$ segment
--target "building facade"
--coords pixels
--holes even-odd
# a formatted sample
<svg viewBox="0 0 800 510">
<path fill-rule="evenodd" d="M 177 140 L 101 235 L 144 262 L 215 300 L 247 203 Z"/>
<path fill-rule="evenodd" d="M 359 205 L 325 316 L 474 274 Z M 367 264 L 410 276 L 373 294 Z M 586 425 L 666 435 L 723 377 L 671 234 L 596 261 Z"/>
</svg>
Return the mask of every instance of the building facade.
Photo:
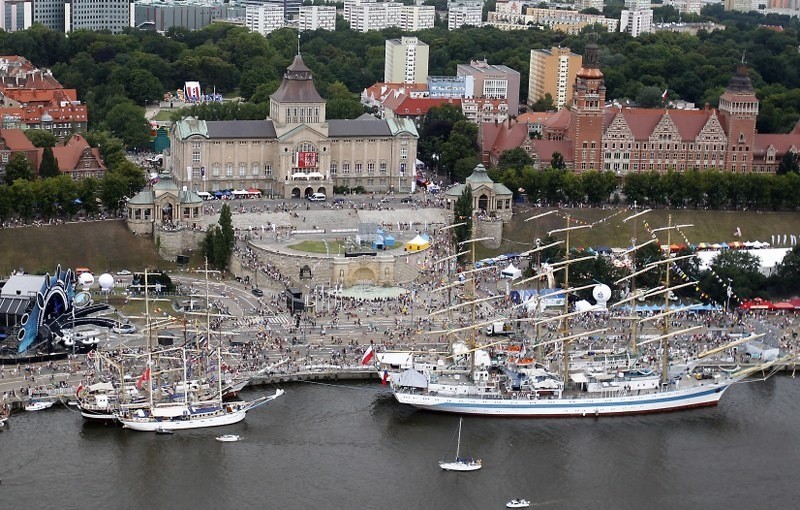
<svg viewBox="0 0 800 510">
<path fill-rule="evenodd" d="M 620 32 L 624 32 L 629 34 L 633 37 L 637 37 L 643 33 L 648 33 L 653 31 L 653 12 L 649 6 L 649 1 L 641 2 L 637 0 L 631 0 L 627 2 L 628 9 L 621 10 L 620 27 Z"/>
<path fill-rule="evenodd" d="M 478 2 L 478 5 L 466 4 L 459 2 L 450 2 L 448 5 L 448 30 L 454 30 L 466 25 L 479 27 L 483 25 L 482 14 L 483 10 L 482 6 L 482 2 Z"/>
<path fill-rule="evenodd" d="M 740 63 L 720 99 L 718 109 L 684 110 L 605 107 L 605 89 L 603 75 L 599 68 L 597 44 L 592 40 L 587 44 L 582 67 L 576 78 L 570 110 L 563 109 L 543 122 L 542 139 L 530 141 L 530 152 L 539 167 L 548 166 L 556 152 L 562 155 L 566 167 L 578 172 L 593 170 L 613 172 L 621 177 L 631 172 L 657 172 L 699 170 L 718 170 L 740 173 L 775 173 L 785 153 L 800 151 L 800 122 L 790 134 L 761 134 L 756 131 L 759 102 L 745 65 Z"/>
<path fill-rule="evenodd" d="M 113 33 L 119 33 L 134 25 L 135 15 L 135 7 L 134 0 L 67 0 L 62 3 L 64 10 L 64 25 L 61 29 L 66 33 L 77 30 L 107 30 Z"/>
<path fill-rule="evenodd" d="M 65 4 L 64 0 L 37 0 L 33 6 L 33 22 L 41 24 L 50 29 L 60 32 L 64 31 L 65 27 Z"/>
<path fill-rule="evenodd" d="M 174 26 L 186 28 L 190 30 L 199 30 L 216 21 L 233 20 L 243 20 L 245 16 L 245 7 L 240 5 L 213 3 L 164 2 L 156 0 L 136 1 L 135 8 L 135 19 L 134 24 L 137 28 L 150 29 L 162 32 Z"/>
<path fill-rule="evenodd" d="M 390 39 L 385 42 L 385 64 L 384 83 L 400 83 L 423 84 L 427 82 L 428 76 L 429 46 L 416 37 L 404 36 L 399 39 Z"/>
<path fill-rule="evenodd" d="M 456 98 L 475 97 L 474 82 L 474 77 L 470 76 L 428 76 L 428 94 L 430 98 Z"/>
<path fill-rule="evenodd" d="M 245 7 L 245 24 L 250 30 L 265 36 L 276 30 L 281 29 L 284 25 L 284 7 L 276 3 L 248 3 Z"/>
<path fill-rule="evenodd" d="M 409 192 L 414 178 L 418 134 L 412 121 L 401 119 L 380 120 L 366 115 L 354 120 L 326 120 L 326 104 L 316 91 L 311 73 L 298 54 L 285 74 L 281 86 L 270 98 L 271 119 L 250 121 L 205 121 L 189 118 L 177 122 L 171 134 L 171 152 L 167 167 L 172 173 L 177 184 L 191 191 L 213 191 L 227 189 L 260 189 L 264 195 L 288 198 L 309 196 L 314 193 L 332 194 L 335 187 L 363 187 L 366 191 L 383 192 L 391 190 Z"/>
<path fill-rule="evenodd" d="M 33 22 L 33 0 L 0 0 L 0 29 L 10 32 L 27 29 Z"/>
<path fill-rule="evenodd" d="M 414 32 L 433 28 L 435 19 L 435 7 L 422 5 L 404 5 L 401 10 L 400 28 L 409 32 Z"/>
<path fill-rule="evenodd" d="M 471 76 L 474 81 L 474 92 L 476 98 L 497 99 L 506 99 L 508 104 L 508 110 L 512 116 L 519 112 L 520 73 L 504 65 L 493 65 L 485 61 L 472 61 L 468 64 L 457 64 L 457 76 Z"/>
<path fill-rule="evenodd" d="M 567 48 L 554 47 L 550 49 L 531 49 L 528 91 L 528 103 L 533 104 L 547 94 L 551 95 L 555 106 L 558 110 L 570 103 L 572 99 L 572 85 L 581 66 L 581 56 L 572 52 Z"/>
<path fill-rule="evenodd" d="M 320 29 L 324 30 L 333 31 L 336 29 L 336 10 L 335 6 L 301 6 L 299 10 L 299 17 L 298 26 L 300 31 L 311 31 Z"/>
</svg>

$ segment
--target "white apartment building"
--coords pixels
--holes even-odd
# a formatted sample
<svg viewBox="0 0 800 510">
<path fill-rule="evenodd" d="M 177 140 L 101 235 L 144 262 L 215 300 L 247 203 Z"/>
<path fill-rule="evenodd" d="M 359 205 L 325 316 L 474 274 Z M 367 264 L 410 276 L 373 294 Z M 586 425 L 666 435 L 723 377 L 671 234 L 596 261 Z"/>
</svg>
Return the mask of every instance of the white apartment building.
<svg viewBox="0 0 800 510">
<path fill-rule="evenodd" d="M 385 42 L 385 64 L 384 83 L 399 83 L 426 84 L 428 77 L 429 46 L 415 37 L 408 37 L 404 36 L 399 39 L 390 39 Z"/>
<path fill-rule="evenodd" d="M 679 13 L 683 13 L 700 14 L 702 8 L 704 4 L 701 0 L 666 0 L 663 5 L 670 5 L 674 7 Z"/>
<path fill-rule="evenodd" d="M 349 22 L 351 29 L 362 32 L 366 32 L 372 30 L 380 30 L 390 27 L 400 27 L 403 8 L 402 4 L 394 2 L 377 2 L 373 0 L 346 0 L 344 4 L 344 19 Z"/>
<path fill-rule="evenodd" d="M 454 30 L 463 26 L 467 25 L 479 27 L 483 25 L 482 18 L 482 3 L 478 1 L 478 5 L 466 5 L 462 3 L 453 2 L 448 5 L 448 30 Z"/>
<path fill-rule="evenodd" d="M 246 10 L 245 15 L 245 24 L 247 28 L 264 36 L 284 26 L 284 8 L 278 4 L 266 4 L 250 3 L 245 6 Z"/>
<path fill-rule="evenodd" d="M 300 31 L 311 31 L 321 29 L 330 31 L 334 31 L 336 26 L 336 6 L 300 6 L 299 11 L 299 18 L 298 22 Z"/>
<path fill-rule="evenodd" d="M 593 8 L 597 10 L 602 13 L 604 6 L 604 0 L 575 0 L 574 5 L 575 10 L 582 11 L 589 8 Z"/>
<path fill-rule="evenodd" d="M 627 32 L 633 37 L 638 37 L 641 33 L 653 32 L 653 11 L 648 8 L 643 10 L 625 10 L 621 11 L 620 28 L 620 32 Z"/>
<path fill-rule="evenodd" d="M 134 0 L 66 0 L 61 4 L 64 11 L 64 32 L 68 33 L 77 30 L 108 30 L 112 33 L 120 33 L 126 29 L 133 26 L 134 14 Z"/>
<path fill-rule="evenodd" d="M 433 28 L 435 19 L 435 6 L 413 5 L 415 6 L 403 6 L 401 10 L 400 28 L 410 32 Z"/>
</svg>

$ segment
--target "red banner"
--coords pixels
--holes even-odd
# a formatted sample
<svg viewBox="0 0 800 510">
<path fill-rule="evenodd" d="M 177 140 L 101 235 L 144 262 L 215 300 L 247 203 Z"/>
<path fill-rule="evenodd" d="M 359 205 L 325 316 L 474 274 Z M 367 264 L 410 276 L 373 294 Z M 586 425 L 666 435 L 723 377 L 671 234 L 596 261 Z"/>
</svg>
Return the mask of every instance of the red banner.
<svg viewBox="0 0 800 510">
<path fill-rule="evenodd" d="M 318 154 L 315 152 L 296 152 L 297 164 L 297 168 L 316 168 L 318 160 L 317 159 Z"/>
</svg>

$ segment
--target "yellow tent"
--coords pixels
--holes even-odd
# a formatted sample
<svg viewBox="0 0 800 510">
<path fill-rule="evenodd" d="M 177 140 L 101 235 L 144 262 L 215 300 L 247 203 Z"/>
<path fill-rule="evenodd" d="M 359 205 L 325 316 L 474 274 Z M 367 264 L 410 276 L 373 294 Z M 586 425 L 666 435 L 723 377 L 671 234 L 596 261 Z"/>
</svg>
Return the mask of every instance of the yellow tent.
<svg viewBox="0 0 800 510">
<path fill-rule="evenodd" d="M 415 238 L 405 243 L 405 251 L 410 252 L 422 251 L 430 247 L 430 242 L 419 235 L 418 234 Z"/>
</svg>

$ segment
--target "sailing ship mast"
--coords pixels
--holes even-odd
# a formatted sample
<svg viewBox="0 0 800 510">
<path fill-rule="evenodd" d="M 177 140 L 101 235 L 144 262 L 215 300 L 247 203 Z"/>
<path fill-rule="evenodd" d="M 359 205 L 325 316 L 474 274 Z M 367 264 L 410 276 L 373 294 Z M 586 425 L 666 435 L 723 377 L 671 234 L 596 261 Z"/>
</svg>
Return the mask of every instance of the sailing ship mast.
<svg viewBox="0 0 800 510">
<path fill-rule="evenodd" d="M 570 221 L 571 217 L 568 213 L 566 216 L 566 227 L 561 229 L 556 229 L 548 232 L 548 236 L 552 236 L 555 233 L 566 232 L 565 245 L 565 249 L 564 272 L 565 272 L 563 289 L 564 301 L 563 315 L 567 315 L 569 311 L 569 302 L 567 293 L 569 286 L 570 236 L 571 231 L 580 229 L 591 228 L 591 225 L 586 225 L 570 226 Z M 568 383 L 569 371 L 569 341 L 565 339 L 562 346 L 563 366 L 563 381 L 565 385 Z M 566 316 L 562 321 L 561 328 L 562 337 L 569 338 L 569 320 Z"/>
<path fill-rule="evenodd" d="M 655 241 L 652 239 L 641 245 L 636 245 L 637 239 L 638 217 L 648 213 L 652 210 L 647 208 L 646 210 L 636 213 L 622 220 L 625 223 L 630 220 L 634 220 L 633 225 L 633 235 L 631 244 L 632 248 L 625 253 L 631 253 L 631 272 L 635 274 L 636 268 L 636 258 L 637 250 L 642 247 Z M 631 320 L 630 344 L 631 354 L 635 357 L 638 353 L 637 340 L 637 320 Z M 636 296 L 636 279 L 632 276 L 631 281 L 630 289 L 631 296 Z M 631 307 L 632 314 L 635 318 L 635 300 Z"/>
<path fill-rule="evenodd" d="M 652 229 L 652 233 L 666 230 L 667 234 L 667 255 L 665 271 L 665 313 L 669 313 L 670 289 L 670 264 L 676 260 L 671 258 L 669 250 L 671 245 L 671 230 L 694 226 L 690 224 L 684 225 L 672 225 L 672 214 L 668 215 L 668 223 L 667 227 Z M 668 371 L 669 365 L 669 358 L 668 354 L 669 344 L 669 320 L 664 318 L 663 328 L 662 351 L 662 368 L 661 381 L 662 385 L 667 385 L 669 381 L 669 375 Z"/>
</svg>

